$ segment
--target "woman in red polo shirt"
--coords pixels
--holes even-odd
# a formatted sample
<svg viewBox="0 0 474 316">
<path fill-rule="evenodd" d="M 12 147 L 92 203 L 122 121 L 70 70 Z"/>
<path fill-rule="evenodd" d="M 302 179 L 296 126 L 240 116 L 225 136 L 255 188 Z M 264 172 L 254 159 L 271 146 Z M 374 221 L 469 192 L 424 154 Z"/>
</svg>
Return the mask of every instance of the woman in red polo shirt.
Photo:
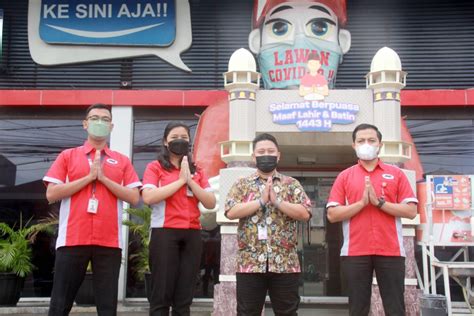
<svg viewBox="0 0 474 316">
<path fill-rule="evenodd" d="M 150 256 L 149 260 L 152 278 L 152 292 L 150 298 L 150 315 L 169 315 L 170 305 L 175 315 L 189 315 L 194 292 L 194 282 L 199 269 L 202 248 L 201 239 L 198 203 L 201 202 L 205 207 L 210 209 L 214 208 L 216 201 L 207 179 L 202 170 L 195 165 L 189 152 L 190 131 L 188 126 L 180 122 L 170 122 L 165 129 L 163 137 L 163 149 L 158 156 L 157 160 L 148 164 L 144 174 L 142 194 L 144 202 L 152 207 L 150 250 Z"/>
</svg>

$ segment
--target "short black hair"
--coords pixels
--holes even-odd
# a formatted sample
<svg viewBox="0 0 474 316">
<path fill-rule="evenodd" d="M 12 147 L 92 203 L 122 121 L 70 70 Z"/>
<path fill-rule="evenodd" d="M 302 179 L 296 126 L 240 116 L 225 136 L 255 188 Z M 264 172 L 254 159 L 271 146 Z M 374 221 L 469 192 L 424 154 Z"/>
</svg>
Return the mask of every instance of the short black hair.
<svg viewBox="0 0 474 316">
<path fill-rule="evenodd" d="M 275 137 L 273 135 L 266 133 L 262 133 L 264 134 L 260 134 L 255 137 L 252 142 L 253 144 L 253 150 L 255 150 L 256 146 L 257 143 L 261 141 L 265 141 L 267 140 L 273 142 L 276 146 L 279 151 L 279 146 L 277 141 Z"/>
<path fill-rule="evenodd" d="M 374 125 L 368 124 L 362 123 L 364 124 L 359 124 L 354 130 L 352 134 L 352 139 L 355 144 L 356 137 L 356 133 L 359 131 L 369 129 L 376 131 L 377 137 L 380 143 L 382 140 L 382 135 L 378 128 Z"/>
<path fill-rule="evenodd" d="M 86 117 L 88 116 L 90 111 L 94 109 L 105 109 L 109 111 L 111 117 L 112 117 L 111 106 L 101 103 L 95 103 L 97 104 L 93 104 L 87 108 L 86 113 Z"/>
</svg>

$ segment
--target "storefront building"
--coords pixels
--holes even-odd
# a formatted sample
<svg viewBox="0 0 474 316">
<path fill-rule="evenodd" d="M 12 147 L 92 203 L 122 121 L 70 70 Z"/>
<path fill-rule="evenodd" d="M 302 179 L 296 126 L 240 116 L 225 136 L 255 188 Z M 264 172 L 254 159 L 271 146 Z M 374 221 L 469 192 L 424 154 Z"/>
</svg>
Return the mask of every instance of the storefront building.
<svg viewBox="0 0 474 316">
<path fill-rule="evenodd" d="M 215 155 L 220 155 L 219 141 L 233 140 L 228 136 L 218 134 L 226 120 L 208 123 L 200 118 L 229 105 L 230 99 L 222 74 L 229 71 L 229 60 L 236 49 L 249 47 L 249 37 L 254 27 L 254 1 L 215 1 L 209 0 L 141 1 L 143 8 L 131 1 L 121 1 L 129 6 L 121 11 L 102 4 L 114 1 L 84 1 L 84 6 L 76 12 L 84 20 L 110 19 L 115 14 L 134 16 L 139 20 L 164 17 L 165 11 L 176 27 L 165 32 L 173 38 L 150 32 L 149 37 L 158 36 L 157 43 L 141 43 L 138 38 L 117 50 L 116 43 L 81 42 L 73 44 L 54 37 L 54 32 L 44 32 L 49 19 L 65 20 L 69 7 L 59 7 L 69 1 L 0 1 L 2 31 L 0 73 L 0 221 L 14 223 L 20 217 L 38 220 L 59 209 L 57 204 L 48 205 L 41 179 L 59 152 L 82 144 L 85 137 L 81 124 L 84 109 L 91 104 L 100 102 L 112 105 L 115 129 L 111 137 L 111 147 L 130 155 L 137 173 L 141 176 L 147 163 L 155 159 L 159 149 L 164 126 L 171 120 L 182 120 L 189 124 L 196 135 L 195 154 L 200 155 L 208 165 L 212 177 L 226 164 L 212 160 Z M 447 173 L 474 174 L 474 22 L 474 4 L 468 0 L 404 1 L 347 0 L 345 27 L 351 35 L 350 49 L 344 55 L 330 88 L 354 98 L 362 98 L 356 92 L 352 95 L 347 91 L 367 89 L 365 76 L 370 72 L 373 56 L 383 47 L 389 47 L 397 53 L 407 75 L 406 86 L 400 93 L 401 113 L 423 168 L 416 170 L 415 181 L 426 174 Z M 301 224 L 300 253 L 304 259 L 301 292 L 308 302 L 316 302 L 322 297 L 345 298 L 339 268 L 340 226 L 327 223 L 324 214 L 325 196 L 338 172 L 355 162 L 356 156 L 349 150 L 328 149 L 332 159 L 322 152 L 325 144 L 321 143 L 317 150 L 289 148 L 283 154 L 289 157 L 281 170 L 300 179 L 315 204 L 316 215 L 310 224 Z M 22 298 L 50 297 L 54 258 L 54 237 L 40 235 L 34 246 L 34 263 L 37 268 L 26 280 Z M 200 277 L 195 298 L 212 297 L 219 263 L 220 234 L 216 234 L 216 226 L 210 221 L 203 232 L 203 240 L 207 246 Z M 126 259 L 120 279 L 120 299 L 124 301 L 145 297 L 144 283 L 135 276 L 132 263 L 127 259 L 137 250 L 133 242 L 135 237 L 124 230 L 124 237 L 131 245 L 123 254 Z M 312 131 L 313 135 L 301 141 L 315 142 L 328 131 Z M 258 97 L 264 97 L 267 92 L 262 85 Z M 154 3 L 147 10 L 145 3 Z"/>
</svg>

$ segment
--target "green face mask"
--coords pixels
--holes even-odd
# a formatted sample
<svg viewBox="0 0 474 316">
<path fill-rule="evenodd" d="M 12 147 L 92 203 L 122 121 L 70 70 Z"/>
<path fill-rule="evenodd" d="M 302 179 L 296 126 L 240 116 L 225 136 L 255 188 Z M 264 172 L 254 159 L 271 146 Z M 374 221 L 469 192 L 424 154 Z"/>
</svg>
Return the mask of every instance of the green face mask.
<svg viewBox="0 0 474 316">
<path fill-rule="evenodd" d="M 110 124 L 108 124 L 100 120 L 96 121 L 89 121 L 89 122 L 87 130 L 88 134 L 96 138 L 105 138 L 109 136 L 110 132 Z"/>
</svg>

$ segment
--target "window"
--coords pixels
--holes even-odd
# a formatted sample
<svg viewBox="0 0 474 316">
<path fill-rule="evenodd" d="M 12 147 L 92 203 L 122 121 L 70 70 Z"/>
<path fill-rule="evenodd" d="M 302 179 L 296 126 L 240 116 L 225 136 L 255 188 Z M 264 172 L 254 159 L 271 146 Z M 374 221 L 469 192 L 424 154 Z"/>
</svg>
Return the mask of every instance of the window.
<svg viewBox="0 0 474 316">
<path fill-rule="evenodd" d="M 81 145 L 85 139 L 85 133 L 81 124 L 83 114 L 76 111 L 48 111 L 22 108 L 20 112 L 16 109 L 14 114 L 4 109 L 0 113 L 0 169 L 0 221 L 10 225 L 19 224 L 21 217 L 24 223 L 30 219 L 34 223 L 47 216 L 51 212 L 58 212 L 59 204 L 48 205 L 45 195 L 46 188 L 41 180 L 59 153 L 64 149 Z M 44 234 L 39 234 L 33 246 L 33 263 L 36 268 L 26 279 L 22 297 L 46 297 L 50 296 L 52 285 L 55 249 L 55 236 Z"/>
</svg>

